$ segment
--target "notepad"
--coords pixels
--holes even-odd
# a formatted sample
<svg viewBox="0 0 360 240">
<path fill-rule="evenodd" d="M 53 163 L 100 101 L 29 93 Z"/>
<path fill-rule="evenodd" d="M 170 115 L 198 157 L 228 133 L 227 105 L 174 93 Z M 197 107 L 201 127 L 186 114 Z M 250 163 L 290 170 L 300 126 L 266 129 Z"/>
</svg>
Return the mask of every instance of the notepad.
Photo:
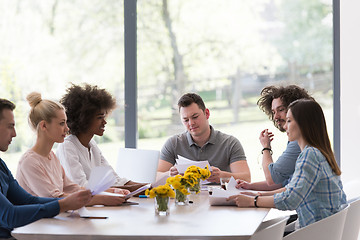
<svg viewBox="0 0 360 240">
<path fill-rule="evenodd" d="M 99 195 L 105 195 L 114 196 L 125 197 L 123 198 L 128 199 L 133 196 L 151 187 L 151 184 L 147 184 L 143 186 L 126 195 L 117 193 L 106 192 L 104 191 L 99 193 Z"/>
</svg>

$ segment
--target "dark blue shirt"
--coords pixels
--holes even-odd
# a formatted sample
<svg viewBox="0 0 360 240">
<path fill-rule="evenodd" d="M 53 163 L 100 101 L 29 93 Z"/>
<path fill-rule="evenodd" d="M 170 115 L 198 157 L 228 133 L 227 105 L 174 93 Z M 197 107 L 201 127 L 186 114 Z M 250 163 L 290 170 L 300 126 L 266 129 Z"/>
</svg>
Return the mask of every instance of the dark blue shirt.
<svg viewBox="0 0 360 240">
<path fill-rule="evenodd" d="M 13 177 L 3 160 L 0 157 L 0 238 L 6 238 L 11 237 L 11 232 L 13 228 L 22 226 L 33 222 L 39 219 L 56 216 L 60 210 L 58 199 L 50 198 L 42 198 L 33 196 L 26 192 L 17 182 Z"/>
</svg>

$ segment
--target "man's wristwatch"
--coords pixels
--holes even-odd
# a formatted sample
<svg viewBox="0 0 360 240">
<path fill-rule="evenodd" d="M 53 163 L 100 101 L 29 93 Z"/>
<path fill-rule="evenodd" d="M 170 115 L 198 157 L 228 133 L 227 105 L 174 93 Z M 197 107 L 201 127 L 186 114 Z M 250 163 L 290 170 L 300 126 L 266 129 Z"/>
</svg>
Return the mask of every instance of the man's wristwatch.
<svg viewBox="0 0 360 240">
<path fill-rule="evenodd" d="M 271 148 L 266 148 L 266 147 L 262 149 L 261 153 L 264 154 L 262 153 L 266 150 L 270 152 L 270 155 L 274 154 L 273 153 Z"/>
</svg>

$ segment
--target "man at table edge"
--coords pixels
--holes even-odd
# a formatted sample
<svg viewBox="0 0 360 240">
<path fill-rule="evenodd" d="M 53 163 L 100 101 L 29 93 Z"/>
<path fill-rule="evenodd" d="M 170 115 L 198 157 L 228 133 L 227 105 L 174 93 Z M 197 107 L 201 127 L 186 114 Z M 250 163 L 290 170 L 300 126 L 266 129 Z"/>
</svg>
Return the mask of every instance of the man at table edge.
<svg viewBox="0 0 360 240">
<path fill-rule="evenodd" d="M 232 136 L 223 133 L 214 129 L 209 123 L 210 112 L 199 95 L 195 93 L 186 93 L 178 100 L 178 107 L 181 120 L 187 131 L 169 138 L 161 149 L 158 167 L 158 172 L 168 172 L 172 176 L 178 174 L 175 164 L 179 155 L 194 161 L 208 160 L 211 166 L 212 173 L 208 181 L 219 183 L 221 177 L 229 177 L 233 176 L 236 179 L 241 179 L 250 182 L 251 178 L 250 171 L 248 166 L 243 148 L 238 139 Z"/>
<path fill-rule="evenodd" d="M 21 188 L 17 182 L 13 177 L 10 171 L 7 167 L 4 161 L 0 157 L 0 239 L 6 238 L 11 239 L 11 232 L 13 228 L 22 226 L 38 220 L 42 218 L 47 218 L 55 216 L 61 212 L 64 212 L 68 210 L 75 210 L 87 204 L 91 199 L 91 192 L 88 190 L 84 190 L 74 193 L 63 199 L 45 198 L 36 197 L 31 195 Z M 14 114 L 15 104 L 5 99 L 0 99 L 0 151 L 3 152 L 7 151 L 8 147 L 11 143 L 13 137 L 16 137 Z"/>
</svg>

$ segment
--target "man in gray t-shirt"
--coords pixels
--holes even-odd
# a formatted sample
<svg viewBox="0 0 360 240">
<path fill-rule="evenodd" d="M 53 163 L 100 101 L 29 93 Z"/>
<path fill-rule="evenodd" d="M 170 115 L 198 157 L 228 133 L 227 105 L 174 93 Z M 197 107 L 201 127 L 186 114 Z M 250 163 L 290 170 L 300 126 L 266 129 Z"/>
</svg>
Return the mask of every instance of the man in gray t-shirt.
<svg viewBox="0 0 360 240">
<path fill-rule="evenodd" d="M 180 156 L 196 161 L 208 160 L 212 169 L 212 174 L 208 181 L 214 182 L 218 182 L 221 177 L 232 177 L 247 181 L 251 181 L 249 168 L 246 159 L 244 151 L 238 139 L 234 137 L 213 129 L 209 124 L 210 111 L 206 108 L 204 103 L 199 95 L 192 93 L 187 93 L 180 98 L 178 102 L 179 111 L 182 122 L 187 131 L 181 134 L 170 137 L 166 142 L 161 150 L 158 168 L 158 172 L 164 172 L 169 171 L 171 176 L 179 174 L 175 166 L 176 159 Z"/>
</svg>

